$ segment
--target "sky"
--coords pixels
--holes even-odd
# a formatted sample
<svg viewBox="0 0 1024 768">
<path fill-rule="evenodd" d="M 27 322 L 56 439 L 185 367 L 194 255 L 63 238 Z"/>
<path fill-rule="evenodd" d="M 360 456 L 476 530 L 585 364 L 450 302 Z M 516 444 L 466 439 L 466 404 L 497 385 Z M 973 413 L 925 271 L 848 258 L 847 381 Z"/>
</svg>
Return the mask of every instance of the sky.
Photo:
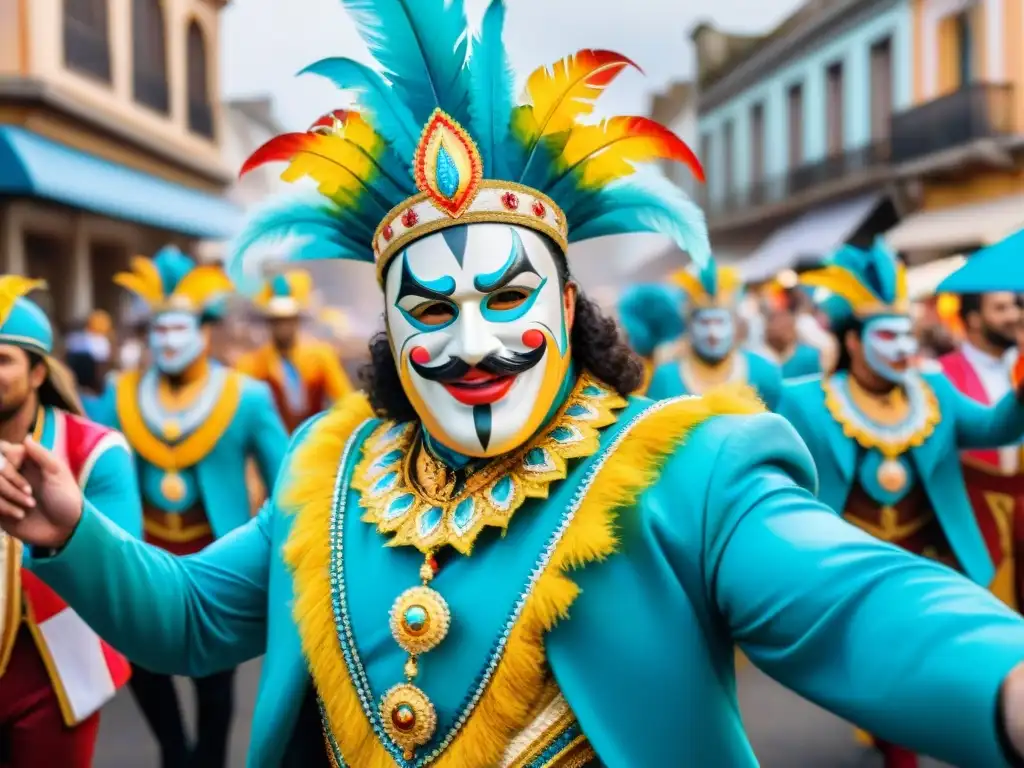
<svg viewBox="0 0 1024 768">
<path fill-rule="evenodd" d="M 586 47 L 612 49 L 633 59 L 645 73 L 626 72 L 601 99 L 599 114 L 646 114 L 651 94 L 694 73 L 694 55 L 688 32 L 704 20 L 731 31 L 750 33 L 768 30 L 799 4 L 793 0 L 509 0 L 505 39 L 514 67 L 522 78 L 539 65 L 552 63 L 567 54 Z M 226 97 L 270 96 L 275 99 L 277 113 L 287 129 L 304 129 L 324 112 L 348 104 L 330 84 L 310 75 L 297 78 L 294 73 L 322 57 L 343 56 L 369 63 L 369 56 L 340 0 L 234 0 L 223 13 L 222 72 Z M 466 0 L 471 25 L 478 24 L 487 0 Z"/>
</svg>

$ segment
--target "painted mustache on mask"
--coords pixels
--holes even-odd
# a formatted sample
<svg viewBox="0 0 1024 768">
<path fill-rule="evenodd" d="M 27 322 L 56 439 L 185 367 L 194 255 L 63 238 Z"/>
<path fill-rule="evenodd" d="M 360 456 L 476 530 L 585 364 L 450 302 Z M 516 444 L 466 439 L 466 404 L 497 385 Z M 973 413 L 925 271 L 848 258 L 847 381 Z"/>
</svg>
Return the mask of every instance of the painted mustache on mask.
<svg viewBox="0 0 1024 768">
<path fill-rule="evenodd" d="M 460 358 L 453 357 L 444 363 L 436 366 L 421 365 L 410 359 L 410 365 L 416 373 L 426 380 L 443 383 L 461 380 L 472 368 L 492 375 L 501 377 L 518 375 L 536 366 L 543 357 L 546 350 L 546 344 L 525 353 L 511 352 L 504 355 L 490 354 L 472 367 Z"/>
</svg>

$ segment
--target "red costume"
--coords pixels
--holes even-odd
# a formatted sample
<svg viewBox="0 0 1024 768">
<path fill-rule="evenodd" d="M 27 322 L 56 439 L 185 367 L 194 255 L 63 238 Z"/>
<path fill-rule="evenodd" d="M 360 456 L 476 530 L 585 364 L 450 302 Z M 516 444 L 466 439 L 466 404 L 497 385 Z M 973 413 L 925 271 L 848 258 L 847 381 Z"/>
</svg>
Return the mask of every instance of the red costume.
<svg viewBox="0 0 1024 768">
<path fill-rule="evenodd" d="M 101 640 L 59 596 L 22 565 L 21 544 L 9 536 L 0 539 L 6 573 L 0 584 L 6 591 L 2 605 L 5 615 L 0 628 L 0 723 L 9 742 L 0 763 L 5 768 L 87 768 L 91 767 L 99 721 L 99 711 L 129 679 L 131 669 L 126 659 Z M 38 439 L 67 461 L 82 488 L 86 489 L 100 459 L 111 449 L 119 446 L 127 452 L 127 445 L 120 434 L 58 409 L 41 408 L 36 430 Z"/>
</svg>

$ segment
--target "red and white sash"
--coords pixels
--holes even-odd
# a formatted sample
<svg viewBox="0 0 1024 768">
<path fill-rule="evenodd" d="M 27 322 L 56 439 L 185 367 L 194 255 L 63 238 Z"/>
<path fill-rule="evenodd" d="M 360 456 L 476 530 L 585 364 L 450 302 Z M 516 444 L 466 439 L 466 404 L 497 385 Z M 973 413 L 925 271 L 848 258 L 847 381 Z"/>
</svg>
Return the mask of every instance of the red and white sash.
<svg viewBox="0 0 1024 768">
<path fill-rule="evenodd" d="M 29 570 L 21 568 L 21 597 L 25 600 L 27 621 L 50 675 L 67 725 L 72 726 L 92 715 L 111 699 L 128 681 L 131 671 L 127 660 L 99 637 L 58 595 Z M 120 433 L 59 410 L 48 410 L 55 419 L 53 444 L 46 447 L 65 458 L 80 487 L 84 489 L 97 460 L 110 448 L 120 445 L 127 449 L 126 441 Z"/>
</svg>

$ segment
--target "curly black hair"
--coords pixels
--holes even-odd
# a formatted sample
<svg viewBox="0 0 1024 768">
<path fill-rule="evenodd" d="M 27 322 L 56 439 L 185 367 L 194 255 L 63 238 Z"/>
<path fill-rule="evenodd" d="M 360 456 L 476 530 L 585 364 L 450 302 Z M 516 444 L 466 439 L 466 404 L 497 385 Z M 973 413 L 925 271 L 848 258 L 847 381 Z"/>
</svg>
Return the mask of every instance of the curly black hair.
<svg viewBox="0 0 1024 768">
<path fill-rule="evenodd" d="M 613 319 L 604 314 L 598 305 L 584 295 L 578 286 L 574 321 L 571 333 L 572 356 L 578 366 L 624 396 L 634 392 L 642 383 L 644 372 L 643 363 L 625 341 Z M 416 413 L 402 386 L 386 330 L 381 330 L 372 337 L 369 344 L 370 360 L 360 372 L 360 379 L 368 395 L 371 405 L 380 416 L 400 422 L 415 420 Z M 572 280 L 565 257 L 556 256 L 560 286 L 563 287 Z"/>
</svg>

